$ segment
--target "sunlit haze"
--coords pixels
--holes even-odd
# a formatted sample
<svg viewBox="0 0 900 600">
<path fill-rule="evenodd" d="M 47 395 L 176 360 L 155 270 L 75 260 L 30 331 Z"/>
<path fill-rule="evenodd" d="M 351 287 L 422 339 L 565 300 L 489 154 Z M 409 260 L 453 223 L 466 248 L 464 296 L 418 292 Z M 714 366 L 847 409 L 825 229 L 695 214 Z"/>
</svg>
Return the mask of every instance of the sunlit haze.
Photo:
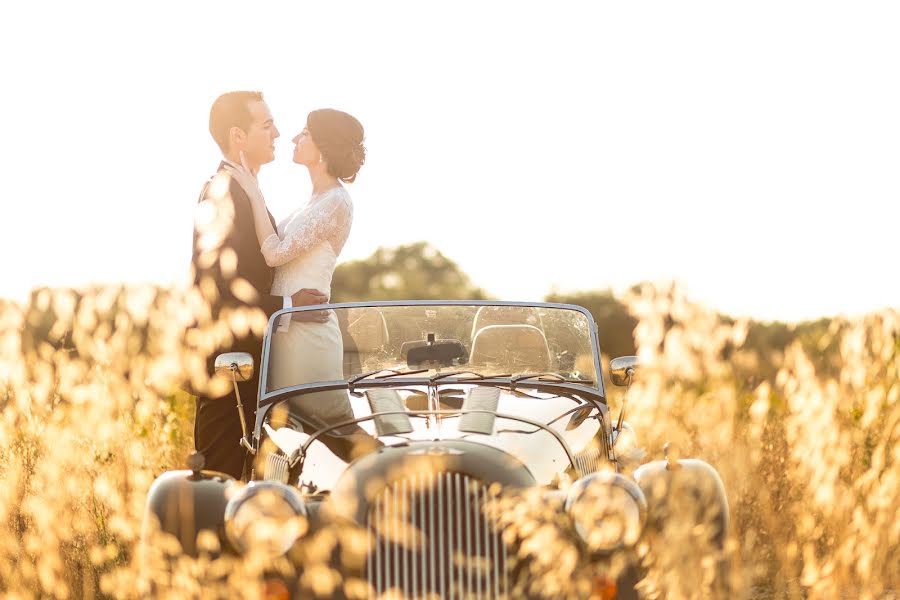
<svg viewBox="0 0 900 600">
<path fill-rule="evenodd" d="M 453 260 L 480 286 L 499 299 L 539 300 L 551 290 L 623 289 L 642 280 L 683 281 L 690 297 L 730 314 L 789 321 L 900 305 L 900 278 L 896 274 L 900 187 L 900 5 L 890 2 L 778 2 L 485 3 L 293 3 L 257 5 L 230 2 L 76 3 L 8 3 L 0 12 L 5 144 L 0 147 L 7 211 L 0 230 L 0 297 L 24 299 L 31 287 L 81 285 L 91 282 L 183 282 L 189 267 L 193 211 L 199 191 L 221 157 L 207 130 L 209 106 L 222 91 L 263 90 L 280 132 L 275 162 L 262 168 L 261 186 L 277 220 L 308 199 L 310 187 L 305 169 L 291 163 L 292 143 L 310 110 L 332 106 L 356 115 L 366 128 L 367 161 L 350 190 L 355 206 L 354 227 L 340 260 L 364 259 L 376 249 L 425 239 Z"/>
</svg>

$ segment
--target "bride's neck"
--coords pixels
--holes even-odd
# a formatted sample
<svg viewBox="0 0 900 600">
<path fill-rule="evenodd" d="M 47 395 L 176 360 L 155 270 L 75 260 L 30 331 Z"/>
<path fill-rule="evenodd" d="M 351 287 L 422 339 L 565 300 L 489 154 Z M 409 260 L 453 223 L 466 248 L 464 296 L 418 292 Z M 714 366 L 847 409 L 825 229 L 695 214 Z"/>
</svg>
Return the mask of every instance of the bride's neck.
<svg viewBox="0 0 900 600">
<path fill-rule="evenodd" d="M 328 173 L 326 166 L 318 167 L 316 168 L 310 168 L 309 171 L 312 184 L 312 193 L 317 194 L 339 185 L 337 178 Z"/>
</svg>

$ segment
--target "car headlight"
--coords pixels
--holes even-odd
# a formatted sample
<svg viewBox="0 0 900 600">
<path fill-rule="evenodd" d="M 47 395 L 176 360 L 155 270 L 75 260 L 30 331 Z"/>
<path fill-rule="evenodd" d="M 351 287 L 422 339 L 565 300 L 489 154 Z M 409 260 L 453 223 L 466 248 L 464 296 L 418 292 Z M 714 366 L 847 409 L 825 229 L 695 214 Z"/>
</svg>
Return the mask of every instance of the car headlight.
<svg viewBox="0 0 900 600">
<path fill-rule="evenodd" d="M 638 442 L 637 435 L 633 428 L 627 421 L 623 421 L 620 430 L 614 430 L 612 433 L 612 444 L 615 450 L 616 455 L 623 455 L 628 456 L 638 448 Z"/>
<path fill-rule="evenodd" d="M 565 503 L 565 507 L 573 522 L 576 531 L 592 553 L 610 553 L 625 547 L 633 546 L 639 539 L 646 519 L 647 509 L 646 499 L 637 484 L 621 474 L 609 472 L 597 472 L 577 480 L 570 489 Z"/>
<path fill-rule="evenodd" d="M 285 554 L 307 529 L 307 510 L 300 494 L 295 488 L 276 481 L 252 481 L 234 495 L 226 505 L 225 516 L 225 531 L 230 542 L 240 553 L 246 553 L 252 549 L 256 552 L 261 552 L 273 558 Z"/>
</svg>

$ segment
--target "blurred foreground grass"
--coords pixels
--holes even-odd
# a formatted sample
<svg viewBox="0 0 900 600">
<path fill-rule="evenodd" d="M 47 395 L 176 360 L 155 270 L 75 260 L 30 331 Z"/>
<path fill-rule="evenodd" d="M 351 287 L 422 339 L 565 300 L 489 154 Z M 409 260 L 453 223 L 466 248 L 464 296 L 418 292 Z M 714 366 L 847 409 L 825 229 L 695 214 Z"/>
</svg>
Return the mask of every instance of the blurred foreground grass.
<svg viewBox="0 0 900 600">
<path fill-rule="evenodd" d="M 747 345 L 748 322 L 728 322 L 685 299 L 677 289 L 644 286 L 623 300 L 638 323 L 634 333 L 639 353 L 652 364 L 628 394 L 628 416 L 650 458 L 660 458 L 664 442 L 676 443 L 683 455 L 704 458 L 720 471 L 728 491 L 732 517 L 730 548 L 735 560 L 735 597 L 881 598 L 900 587 L 900 322 L 899 311 L 885 311 L 854 320 L 836 319 L 819 339 L 793 343 L 784 351 Z M 191 293 L 144 287 L 117 287 L 85 292 L 44 290 L 34 295 L 29 306 L 3 305 L 0 316 L 0 594 L 12 597 L 135 597 L 156 578 L 155 593 L 213 597 L 232 587 L 251 597 L 261 589 L 247 583 L 254 575 L 253 565 L 224 565 L 207 557 L 181 563 L 176 573 L 163 579 L 139 568 L 137 548 L 146 493 L 155 476 L 168 469 L 181 467 L 192 446 L 193 399 L 178 388 L 187 380 L 204 380 L 204 352 L 236 331 L 259 326 L 259 318 L 238 314 L 214 323 Z M 668 586 L 670 599 L 696 595 L 696 572 L 682 565 L 685 549 L 673 546 L 671 554 L 650 575 Z M 571 560 L 555 570 L 548 597 L 583 592 L 577 565 Z M 365 595 L 358 582 L 340 582 L 334 571 L 309 569 L 310 588 L 326 592 L 340 584 L 351 595 Z M 621 405 L 623 392 L 609 391 L 614 416 Z M 540 549 L 543 556 L 567 556 L 552 545 Z M 758 377 L 763 365 L 775 365 L 772 376 Z M 329 549 L 333 535 L 318 541 Z"/>
</svg>

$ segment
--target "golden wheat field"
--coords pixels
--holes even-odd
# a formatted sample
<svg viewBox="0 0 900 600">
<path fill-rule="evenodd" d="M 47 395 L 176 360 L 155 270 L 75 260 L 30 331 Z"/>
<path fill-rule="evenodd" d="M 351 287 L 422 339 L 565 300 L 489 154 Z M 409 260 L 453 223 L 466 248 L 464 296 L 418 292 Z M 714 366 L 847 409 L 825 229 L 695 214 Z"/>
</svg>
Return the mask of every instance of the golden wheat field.
<svg viewBox="0 0 900 600">
<path fill-rule="evenodd" d="M 822 339 L 765 357 L 745 346 L 747 323 L 726 323 L 673 289 L 645 286 L 624 300 L 639 322 L 635 332 L 639 353 L 649 365 L 628 395 L 628 416 L 650 458 L 661 458 L 663 443 L 672 442 L 683 455 L 704 458 L 720 472 L 727 489 L 732 520 L 728 548 L 733 565 L 734 598 L 897 598 L 900 582 L 900 311 L 888 310 L 854 320 L 836 319 Z M 93 290 L 83 294 L 46 290 L 35 294 L 29 307 L 8 304 L 0 315 L 0 595 L 13 598 L 178 597 L 259 596 L 259 562 L 213 559 L 215 539 L 200 540 L 212 551 L 196 559 L 172 559 L 172 547 L 162 541 L 143 554 L 138 549 L 146 494 L 155 477 L 167 469 L 181 468 L 192 447 L 193 399 L 178 388 L 184 381 L 205 379 L 203 354 L 238 331 L 265 326 L 260 316 L 232 315 L 223 322 L 213 322 L 194 293 L 137 286 Z M 541 526 L 520 525 L 524 561 L 534 568 L 533 587 L 548 597 L 586 597 L 589 592 L 566 540 L 549 537 Z M 706 565 L 687 557 L 683 546 L 673 542 L 670 555 L 657 558 L 643 587 L 650 598 L 664 588 L 669 599 L 705 597 L 699 580 Z M 339 585 L 349 597 L 366 597 L 365 582 L 343 580 L 323 563 L 338 537 L 355 537 L 355 532 L 327 531 L 318 534 L 306 547 L 308 589 L 327 595 Z M 616 415 L 624 392 L 612 387 L 608 398 Z M 776 365 L 773 377 L 756 377 L 762 363 Z M 362 556 L 365 541 L 350 539 L 348 546 Z"/>
</svg>

